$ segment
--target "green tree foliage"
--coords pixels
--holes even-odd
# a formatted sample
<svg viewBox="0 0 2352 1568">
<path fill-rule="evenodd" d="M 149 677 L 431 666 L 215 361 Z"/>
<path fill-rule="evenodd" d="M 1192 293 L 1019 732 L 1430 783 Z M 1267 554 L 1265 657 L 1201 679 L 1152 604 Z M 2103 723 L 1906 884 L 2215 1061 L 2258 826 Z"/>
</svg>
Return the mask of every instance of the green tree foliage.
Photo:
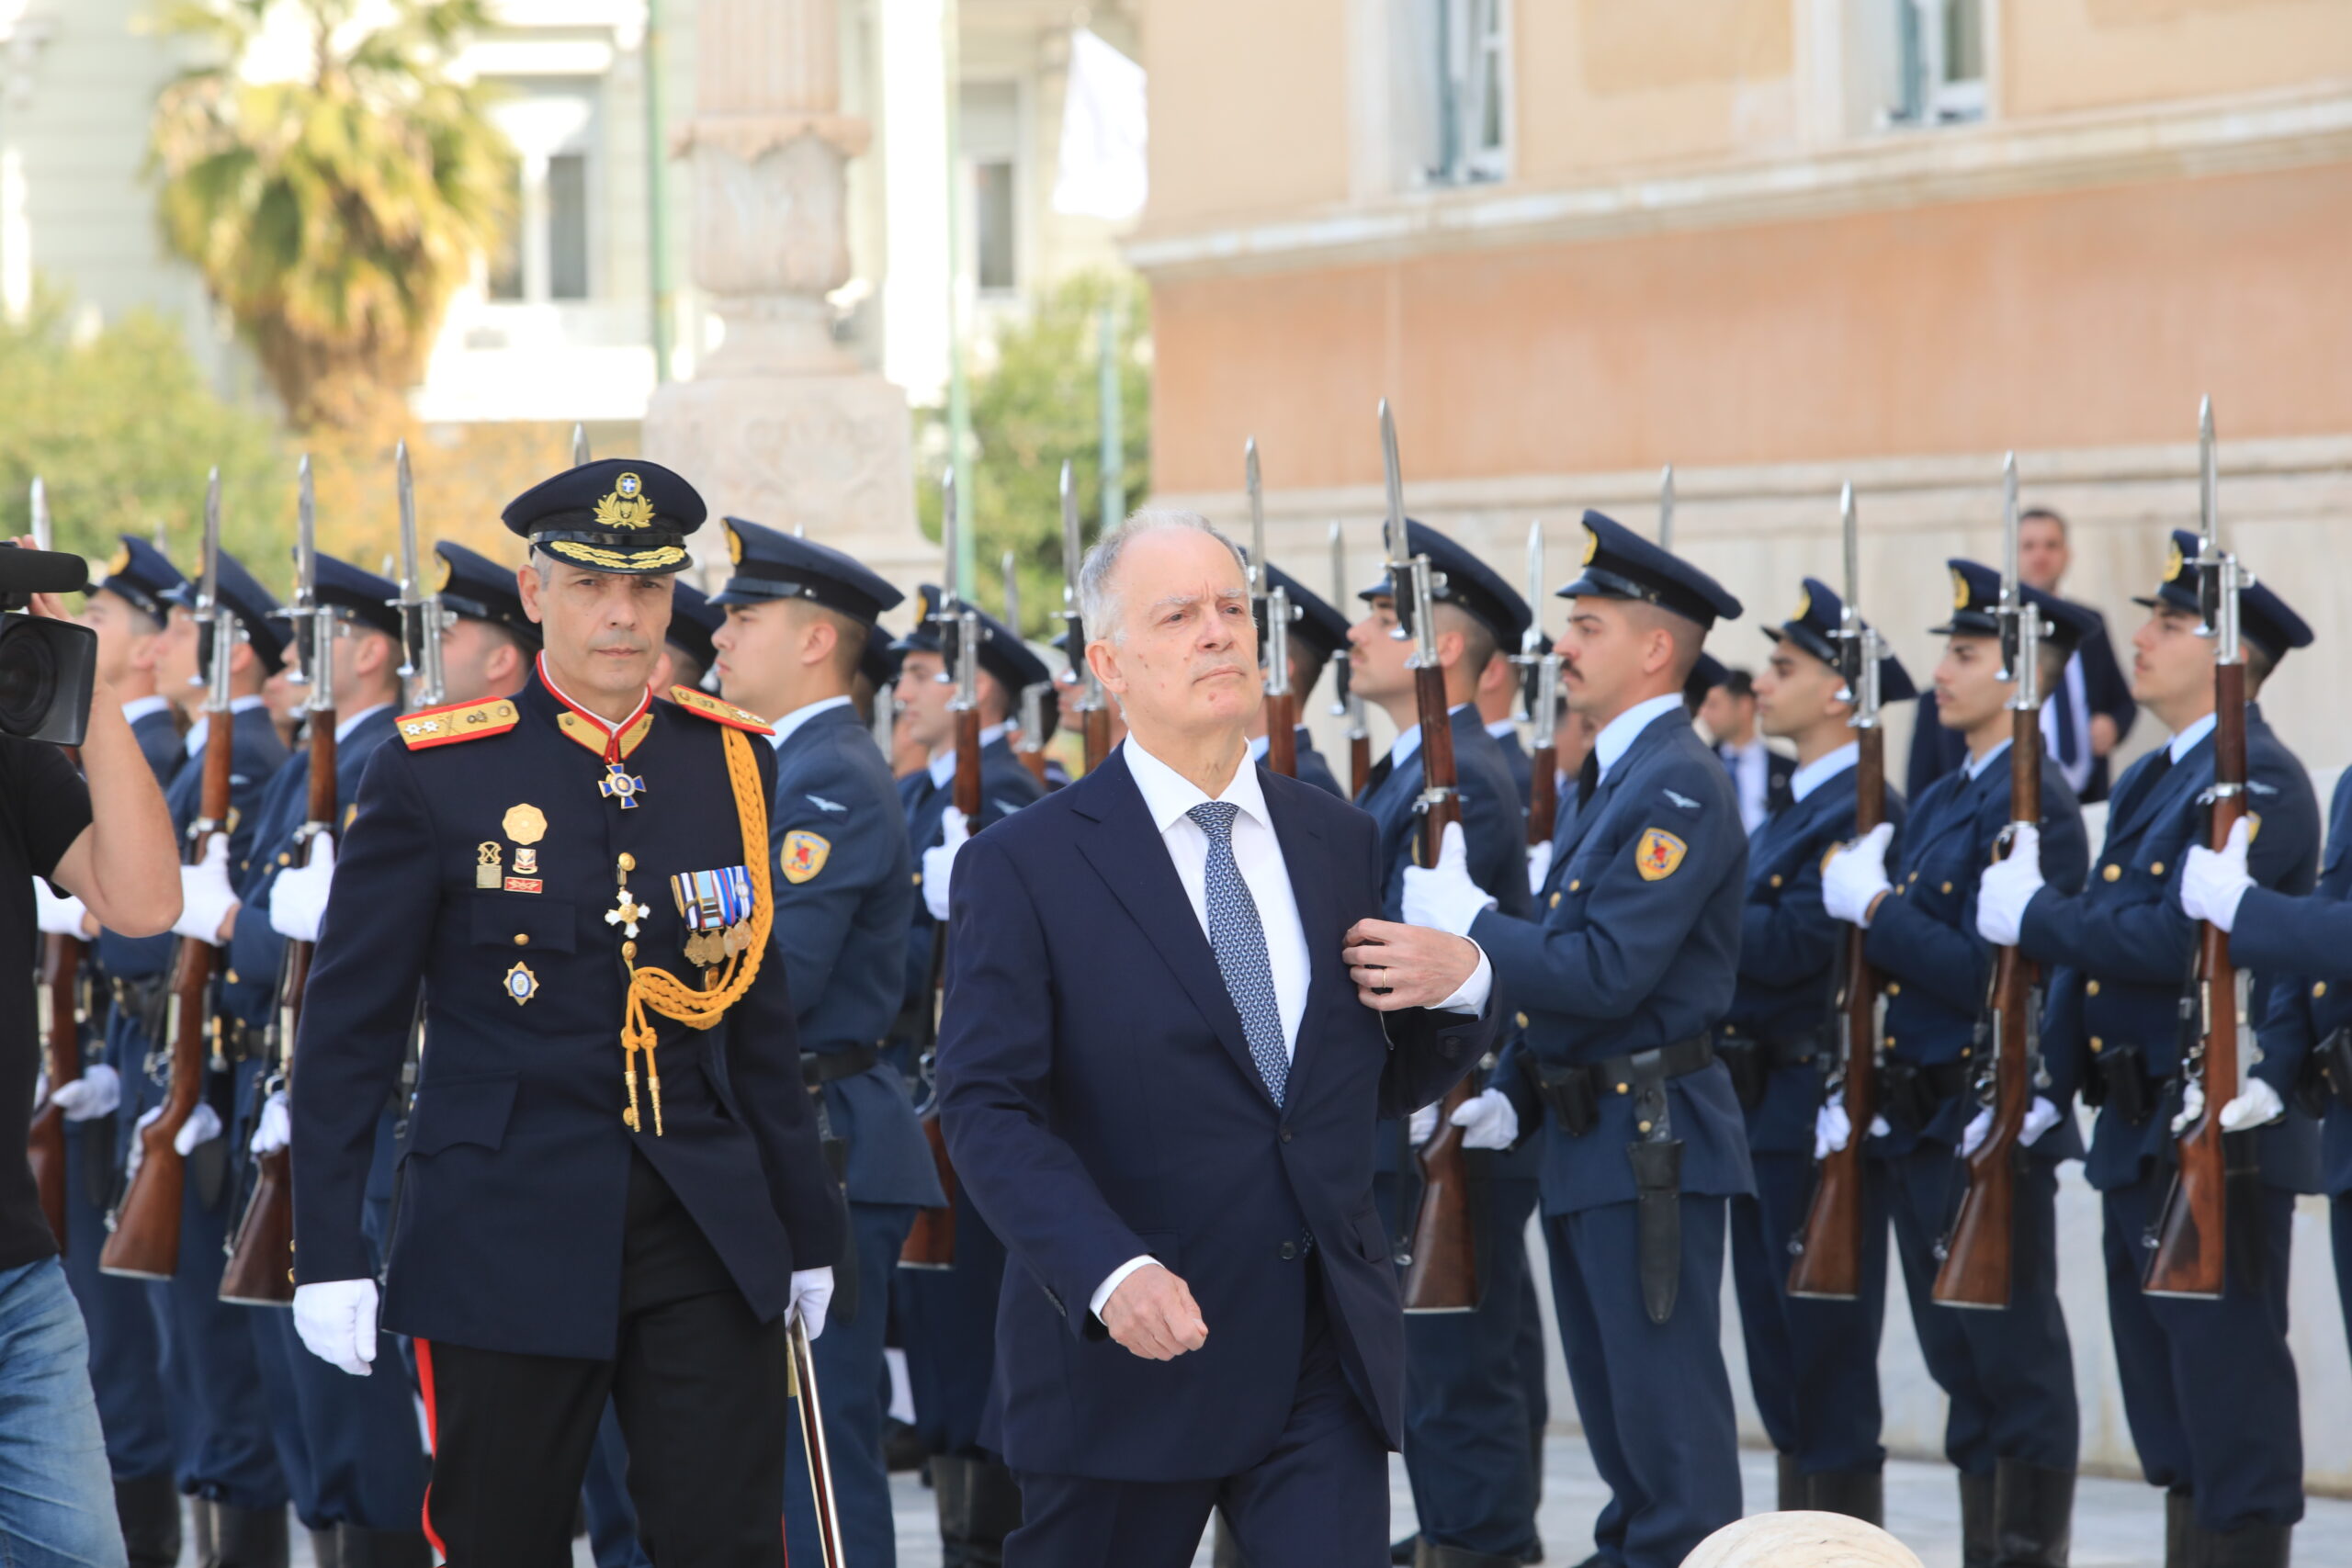
<svg viewBox="0 0 2352 1568">
<path fill-rule="evenodd" d="M 496 237 L 513 199 L 512 151 L 486 113 L 484 89 L 455 79 L 449 67 L 467 37 L 487 23 L 485 0 L 166 0 L 160 17 L 165 30 L 195 39 L 208 62 L 176 78 L 159 96 L 151 130 L 151 164 L 161 176 L 160 210 L 167 244 L 195 265 L 250 344 L 296 426 L 360 427 L 380 419 L 418 379 L 450 298 Z M 247 80 L 247 60 L 274 12 L 296 12 L 311 43 L 307 68 L 290 80 Z"/>
<path fill-rule="evenodd" d="M 281 493 L 288 489 L 269 418 L 223 402 L 205 382 L 188 352 L 180 325 L 150 313 L 130 313 L 91 333 L 74 333 L 62 298 L 44 292 L 22 322 L 0 322 L 0 384 L 9 388 L 10 414 L 0 424 L 0 532 L 20 536 L 28 527 L 28 490 L 36 474 L 44 479 L 58 547 L 105 560 L 114 553 L 119 533 L 149 537 L 163 527 L 170 552 L 185 568 L 198 554 L 207 468 L 216 464 L 222 469 L 224 538 L 230 548 L 275 581 L 284 546 Z"/>
<path fill-rule="evenodd" d="M 1063 570 L 1058 482 L 1061 463 L 1070 461 L 1087 541 L 1100 532 L 1101 491 L 1098 311 L 1111 305 L 1121 327 L 1117 352 L 1122 405 L 1123 490 L 1129 510 L 1149 491 L 1148 299 L 1140 283 L 1095 274 L 1068 280 L 1035 301 L 1027 320 L 1007 325 L 996 340 L 994 359 L 975 375 L 970 390 L 978 577 L 974 597 L 993 613 L 1001 604 L 1002 552 L 1017 555 L 1024 635 L 1042 639 L 1057 632 Z M 919 513 L 927 535 L 938 538 L 941 504 L 937 478 L 948 453 L 944 409 L 919 412 Z"/>
</svg>

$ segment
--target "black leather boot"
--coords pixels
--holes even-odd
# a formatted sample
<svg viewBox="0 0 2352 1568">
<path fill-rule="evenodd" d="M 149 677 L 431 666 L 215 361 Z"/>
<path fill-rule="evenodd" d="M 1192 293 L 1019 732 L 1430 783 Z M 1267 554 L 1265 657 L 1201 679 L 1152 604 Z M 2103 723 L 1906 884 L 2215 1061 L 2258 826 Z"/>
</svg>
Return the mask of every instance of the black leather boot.
<svg viewBox="0 0 2352 1568">
<path fill-rule="evenodd" d="M 1991 1568 L 1995 1561 L 1996 1482 L 1995 1475 L 1977 1476 L 1962 1471 L 1959 1475 L 1962 1535 L 1962 1568 Z"/>
<path fill-rule="evenodd" d="M 2173 1488 L 2165 1493 L 2165 1568 L 2196 1568 L 2190 1536 L 2194 1524 L 2192 1493 Z"/>
<path fill-rule="evenodd" d="M 113 1482 L 116 1506 L 130 1568 L 175 1568 L 180 1553 L 182 1536 L 179 1493 L 173 1476 L 168 1472 Z"/>
<path fill-rule="evenodd" d="M 1412 1568 L 1518 1568 L 1519 1559 L 1516 1554 L 1490 1554 L 1458 1547 L 1435 1543 L 1421 1536 L 1418 1540 Z"/>
<path fill-rule="evenodd" d="M 2075 1477 L 2075 1472 L 2049 1469 L 2005 1458 L 1996 1461 L 1995 1515 L 1996 1568 L 2064 1568 L 2068 1561 Z"/>
<path fill-rule="evenodd" d="M 2292 1526 L 2256 1524 L 2224 1532 L 2209 1531 L 2191 1521 L 2188 1528 L 2192 1559 L 2197 1568 L 2288 1568 Z"/>
<path fill-rule="evenodd" d="M 1799 1511 L 1813 1507 L 1808 1482 L 1793 1454 L 1781 1452 L 1777 1455 L 1777 1496 L 1776 1506 L 1778 1511 Z"/>
<path fill-rule="evenodd" d="M 288 1514 L 284 1506 L 265 1510 L 247 1510 L 215 1502 L 213 1506 L 216 1547 L 215 1568 L 288 1568 L 289 1561 Z"/>
<path fill-rule="evenodd" d="M 421 1531 L 379 1530 L 345 1523 L 338 1525 L 336 1536 L 339 1568 L 434 1568 L 434 1554 L 429 1542 Z"/>
<path fill-rule="evenodd" d="M 1881 1472 L 1826 1472 L 1808 1476 L 1811 1509 L 1850 1517 L 1878 1526 L 1883 1526 L 1883 1477 Z"/>
<path fill-rule="evenodd" d="M 1022 1522 L 1021 1498 L 1017 1480 L 1009 1466 L 988 1460 L 973 1460 L 969 1479 L 967 1558 L 970 1568 L 1001 1568 L 1004 1540 Z"/>
</svg>

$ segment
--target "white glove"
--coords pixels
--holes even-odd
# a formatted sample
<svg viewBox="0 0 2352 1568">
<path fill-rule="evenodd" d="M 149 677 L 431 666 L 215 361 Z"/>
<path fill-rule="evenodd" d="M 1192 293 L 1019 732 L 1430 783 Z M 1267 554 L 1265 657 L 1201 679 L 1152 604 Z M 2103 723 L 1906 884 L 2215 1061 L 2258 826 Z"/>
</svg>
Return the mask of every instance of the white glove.
<svg viewBox="0 0 2352 1568">
<path fill-rule="evenodd" d="M 1840 1097 L 1825 1100 L 1816 1113 L 1814 1158 L 1817 1161 L 1841 1151 L 1847 1146 L 1851 1135 L 1850 1120 Z"/>
<path fill-rule="evenodd" d="M 51 1098 L 68 1122 L 83 1122 L 108 1115 L 119 1106 L 121 1100 L 120 1079 L 115 1068 L 103 1064 L 94 1064 L 85 1067 L 79 1077 L 57 1087 Z"/>
<path fill-rule="evenodd" d="M 269 1155 L 290 1146 L 290 1121 L 287 1093 L 283 1089 L 271 1092 L 266 1100 L 249 1144 L 249 1152 L 255 1156 Z"/>
<path fill-rule="evenodd" d="M 1528 874 L 1531 893 L 1540 894 L 1547 878 L 1554 856 L 1554 843 L 1547 840 L 1527 850 Z"/>
<path fill-rule="evenodd" d="M 37 928 L 42 933 L 80 938 L 85 934 L 85 920 L 87 911 L 82 900 L 70 895 L 62 897 L 52 892 L 47 879 L 36 876 L 33 880 L 36 897 Z"/>
<path fill-rule="evenodd" d="M 1520 1128 L 1516 1109 L 1504 1092 L 1489 1088 L 1457 1107 L 1449 1120 L 1464 1131 L 1463 1145 L 1468 1149 L 1506 1150 L 1518 1141 Z"/>
<path fill-rule="evenodd" d="M 2031 1100 L 2019 1129 L 2019 1143 L 2029 1147 L 2060 1122 L 2060 1112 L 2051 1101 L 2036 1095 Z M 1960 1151 L 1963 1157 L 1973 1155 L 1982 1145 L 1990 1132 L 1993 1117 L 1992 1107 L 1981 1108 L 1964 1130 Z"/>
<path fill-rule="evenodd" d="M 829 1267 L 794 1271 L 790 1279 L 787 1321 L 796 1312 L 804 1319 L 809 1338 L 813 1340 L 820 1337 L 825 1325 L 829 1305 L 835 1288 L 834 1270 Z"/>
<path fill-rule="evenodd" d="M 291 941 L 315 943 L 325 909 L 334 864 L 334 840 L 332 833 L 320 833 L 315 842 L 309 863 L 282 871 L 272 884 L 268 913 L 272 928 L 280 935 Z"/>
<path fill-rule="evenodd" d="M 1833 852 L 1823 871 L 1823 898 L 1825 908 L 1834 919 L 1866 928 L 1871 906 L 1880 895 L 1891 890 L 1883 862 L 1894 831 L 1891 824 L 1882 823 L 1869 833 Z"/>
<path fill-rule="evenodd" d="M 935 921 L 948 920 L 950 907 L 949 897 L 953 861 L 970 835 L 967 818 L 952 805 L 944 809 L 942 819 L 943 843 L 924 851 L 922 857 L 922 891 L 925 906 Z"/>
<path fill-rule="evenodd" d="M 239 903 L 227 873 L 228 841 L 226 834 L 215 833 L 209 837 L 203 853 L 196 863 L 180 867 L 183 904 L 181 914 L 172 928 L 176 935 L 218 946 L 220 928 Z"/>
<path fill-rule="evenodd" d="M 1408 1125 L 1408 1144 L 1417 1149 L 1426 1145 L 1436 1131 L 1438 1108 L 1434 1103 L 1418 1109 L 1409 1115 Z"/>
<path fill-rule="evenodd" d="M 2247 867 L 2250 824 L 2243 817 L 2233 826 L 2222 851 L 2216 852 L 2197 845 L 2189 850 L 2182 874 L 2181 899 L 2184 910 L 2192 919 L 2208 921 L 2224 933 L 2232 931 L 2241 898 L 2254 884 Z"/>
<path fill-rule="evenodd" d="M 2033 897 L 2045 885 L 2039 860 L 2039 831 L 2032 824 L 2018 825 L 2007 857 L 1988 867 L 1979 882 L 1976 931 L 1983 939 L 1996 946 L 2015 946 L 2018 942 L 2023 914 Z"/>
<path fill-rule="evenodd" d="M 1465 937 L 1477 915 L 1497 902 L 1472 881 L 1466 866 L 1466 839 L 1459 823 L 1448 824 L 1442 838 L 1438 860 L 1435 867 L 1406 867 L 1401 902 L 1404 922 Z"/>
<path fill-rule="evenodd" d="M 298 1284 L 292 1307 L 293 1323 L 304 1346 L 314 1355 L 353 1376 L 369 1376 L 377 1347 L 378 1290 L 373 1280 L 362 1279 Z"/>
<path fill-rule="evenodd" d="M 174 1137 L 175 1151 L 183 1157 L 188 1156 L 200 1145 L 221 1136 L 223 1130 L 221 1119 L 209 1104 L 199 1101 Z"/>
</svg>

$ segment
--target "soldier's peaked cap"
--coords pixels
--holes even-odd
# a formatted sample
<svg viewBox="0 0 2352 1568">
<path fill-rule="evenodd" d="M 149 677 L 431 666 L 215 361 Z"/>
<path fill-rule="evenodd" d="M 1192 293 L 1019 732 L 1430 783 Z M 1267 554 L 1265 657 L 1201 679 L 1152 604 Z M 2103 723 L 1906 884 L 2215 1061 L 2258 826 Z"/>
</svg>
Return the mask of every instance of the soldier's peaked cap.
<svg viewBox="0 0 2352 1568">
<path fill-rule="evenodd" d="M 2274 663 L 2290 649 L 2310 646 L 2315 636 L 2302 618 L 2266 584 L 2257 581 L 2239 592 L 2241 631 L 2245 640 L 2261 649 Z M 2199 611 L 2202 568 L 2196 565 L 2201 543 L 2198 536 L 2187 530 L 2175 530 L 2167 549 L 2165 579 L 2154 595 L 2135 598 L 2134 603 L 2149 608 L 2159 606 Z"/>
<path fill-rule="evenodd" d="M 1708 574 L 1600 512 L 1587 510 L 1582 520 L 1587 536 L 1581 575 L 1557 592 L 1563 598 L 1601 597 L 1646 602 L 1709 628 L 1717 620 L 1738 619 L 1742 613 L 1741 603 Z"/>
<path fill-rule="evenodd" d="M 1776 643 L 1784 638 L 1834 669 L 1844 668 L 1838 635 L 1845 610 L 1841 596 L 1822 581 L 1809 577 L 1803 580 L 1800 599 L 1790 618 L 1776 627 L 1760 628 L 1764 636 Z M 1882 702 L 1910 701 L 1917 696 L 1917 688 L 1899 660 L 1891 649 L 1880 660 L 1880 694 Z"/>
<path fill-rule="evenodd" d="M 1431 596 L 1436 603 L 1454 604 L 1484 624 L 1506 650 L 1516 650 L 1533 616 L 1523 598 L 1489 567 L 1464 547 L 1428 525 L 1408 518 L 1406 523 L 1406 547 L 1411 556 L 1428 556 L 1434 576 Z M 1380 580 L 1359 592 L 1359 598 L 1396 597 L 1396 589 L 1385 570 Z"/>
<path fill-rule="evenodd" d="M 684 479 L 663 467 L 639 457 L 594 460 L 560 472 L 514 498 L 501 513 L 505 525 L 534 547 L 572 565 L 597 571 L 639 575 L 679 571 L 689 561 L 684 540 L 704 523 L 707 513 L 703 499 Z"/>
<path fill-rule="evenodd" d="M 729 516 L 722 522 L 734 574 L 711 602 L 714 605 L 746 604 L 781 599 L 802 599 L 873 626 L 883 614 L 902 603 L 905 595 L 887 580 L 839 549 L 765 525 Z"/>
</svg>

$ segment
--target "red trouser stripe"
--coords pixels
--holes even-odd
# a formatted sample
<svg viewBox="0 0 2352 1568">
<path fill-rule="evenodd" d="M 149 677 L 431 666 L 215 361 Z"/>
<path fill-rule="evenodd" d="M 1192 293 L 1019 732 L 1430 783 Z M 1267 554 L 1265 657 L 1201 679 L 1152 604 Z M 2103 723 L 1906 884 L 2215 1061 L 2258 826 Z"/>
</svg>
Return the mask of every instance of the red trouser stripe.
<svg viewBox="0 0 2352 1568">
<path fill-rule="evenodd" d="M 425 1417 L 428 1445 L 437 1458 L 437 1420 L 435 1377 L 431 1344 L 426 1340 L 418 1337 L 413 1341 L 416 1354 L 420 1392 Z M 450 1554 L 431 1521 L 431 1485 L 429 1481 L 424 1495 L 421 1522 L 423 1532 L 435 1551 L 446 1563 Z"/>
</svg>

